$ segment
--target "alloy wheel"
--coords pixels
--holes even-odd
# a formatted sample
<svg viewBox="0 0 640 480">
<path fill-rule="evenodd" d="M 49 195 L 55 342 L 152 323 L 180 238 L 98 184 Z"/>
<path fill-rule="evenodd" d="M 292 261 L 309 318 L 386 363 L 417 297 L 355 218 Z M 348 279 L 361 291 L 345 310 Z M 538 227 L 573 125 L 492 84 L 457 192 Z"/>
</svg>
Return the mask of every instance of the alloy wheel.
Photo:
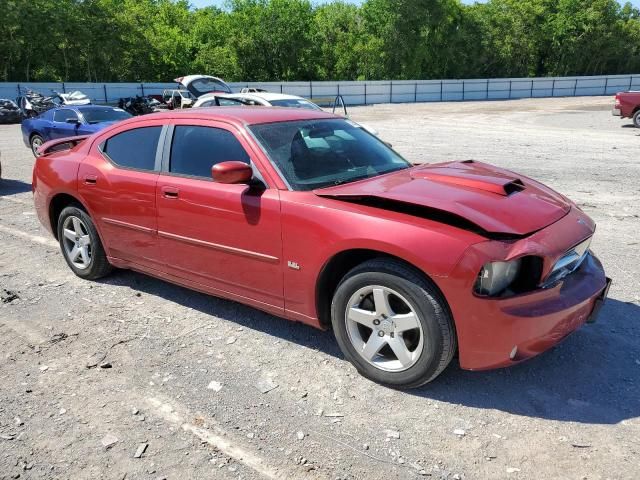
<svg viewBox="0 0 640 480">
<path fill-rule="evenodd" d="M 348 337 L 358 354 L 370 364 L 384 371 L 395 372 L 405 371 L 414 365 L 420 357 L 424 344 L 424 332 L 416 311 L 402 295 L 387 287 L 374 285 L 362 288 L 355 292 L 349 300 L 345 314 Z"/>
<path fill-rule="evenodd" d="M 65 254 L 71 263 L 77 268 L 83 270 L 88 268 L 91 262 L 92 250 L 91 240 L 88 229 L 84 222 L 79 218 L 75 216 L 70 216 L 65 219 L 63 226 L 63 242 Z"/>
</svg>

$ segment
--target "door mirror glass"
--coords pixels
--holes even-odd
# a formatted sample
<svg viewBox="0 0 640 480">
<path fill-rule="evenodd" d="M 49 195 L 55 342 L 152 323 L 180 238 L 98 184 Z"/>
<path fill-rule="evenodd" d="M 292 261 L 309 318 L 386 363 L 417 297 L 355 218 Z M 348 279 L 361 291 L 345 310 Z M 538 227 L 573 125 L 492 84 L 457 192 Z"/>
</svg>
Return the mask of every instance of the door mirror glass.
<svg viewBox="0 0 640 480">
<path fill-rule="evenodd" d="M 215 182 L 227 184 L 246 184 L 250 182 L 253 176 L 253 172 L 251 166 L 246 163 L 239 161 L 224 161 L 213 166 L 211 170 L 213 179 Z"/>
</svg>

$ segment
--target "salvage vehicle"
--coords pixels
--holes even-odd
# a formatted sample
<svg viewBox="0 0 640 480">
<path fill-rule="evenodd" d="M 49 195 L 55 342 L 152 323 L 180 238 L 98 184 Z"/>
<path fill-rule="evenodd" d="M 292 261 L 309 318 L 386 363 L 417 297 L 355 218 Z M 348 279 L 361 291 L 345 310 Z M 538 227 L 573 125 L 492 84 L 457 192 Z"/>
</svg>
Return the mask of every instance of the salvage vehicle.
<svg viewBox="0 0 640 480">
<path fill-rule="evenodd" d="M 174 80 L 179 84 L 179 89 L 167 89 L 163 91 L 163 102 L 167 105 L 170 110 L 189 108 L 195 106 L 196 100 L 205 95 L 220 94 L 232 94 L 231 88 L 220 78 L 206 75 L 187 75 L 189 76 L 179 77 Z"/>
<path fill-rule="evenodd" d="M 37 117 L 26 119 L 22 122 L 21 128 L 24 144 L 33 151 L 34 156 L 38 156 L 38 148 L 47 141 L 66 137 L 92 134 L 114 123 L 132 117 L 122 109 L 109 106 L 89 105 L 82 106 L 68 106 L 51 109 Z"/>
<path fill-rule="evenodd" d="M 23 120 L 23 116 L 22 112 L 16 103 L 11 100 L 7 99 L 0 99 L 0 124 L 19 123 Z"/>
<path fill-rule="evenodd" d="M 33 172 L 34 203 L 40 221 L 57 239 L 68 266 L 79 277 L 91 280 L 108 275 L 114 267 L 135 270 L 199 291 L 251 305 L 269 313 L 324 329 L 332 327 L 341 350 L 363 376 L 397 388 L 417 387 L 438 377 L 458 351 L 461 368 L 475 370 L 511 366 L 549 349 L 585 323 L 594 321 L 607 294 L 609 282 L 599 261 L 589 248 L 596 224 L 570 200 L 534 180 L 494 166 L 470 160 L 414 166 L 379 139 L 345 118 L 314 110 L 241 107 L 228 107 L 167 112 L 127 120 L 91 136 L 57 140 L 42 145 Z"/>
<path fill-rule="evenodd" d="M 57 95 L 49 96 L 45 96 L 38 92 L 28 89 L 27 89 L 24 94 L 17 97 L 15 103 L 19 106 L 25 118 L 30 118 L 35 117 L 57 106 L 60 102 L 60 101 Z"/>
<path fill-rule="evenodd" d="M 614 107 L 611 113 L 615 116 L 619 116 L 622 118 L 629 118 L 633 120 L 633 124 L 640 129 L 640 91 L 628 91 L 626 92 L 621 92 L 616 94 Z"/>
<path fill-rule="evenodd" d="M 119 99 L 118 104 L 118 108 L 124 110 L 133 116 L 150 114 L 159 110 L 162 106 L 158 100 L 150 96 L 141 96 L 137 95 L 134 97 L 124 97 Z"/>
<path fill-rule="evenodd" d="M 55 92 L 59 98 L 62 105 L 86 105 L 91 104 L 90 98 L 85 94 L 78 90 L 68 93 L 61 93 Z"/>
</svg>

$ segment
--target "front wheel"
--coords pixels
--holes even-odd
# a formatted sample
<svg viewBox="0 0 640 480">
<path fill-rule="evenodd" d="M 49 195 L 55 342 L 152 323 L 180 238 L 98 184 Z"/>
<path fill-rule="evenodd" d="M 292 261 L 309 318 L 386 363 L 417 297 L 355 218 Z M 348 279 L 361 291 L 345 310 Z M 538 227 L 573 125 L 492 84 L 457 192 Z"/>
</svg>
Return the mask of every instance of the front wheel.
<svg viewBox="0 0 640 480">
<path fill-rule="evenodd" d="M 633 116 L 633 122 L 636 127 L 640 128 L 640 110 L 638 110 Z"/>
<path fill-rule="evenodd" d="M 67 263 L 76 275 L 84 279 L 94 280 L 108 275 L 112 270 L 92 219 L 85 211 L 75 206 L 68 206 L 62 210 L 58 220 L 58 238 L 62 252 Z"/>
<path fill-rule="evenodd" d="M 351 270 L 340 283 L 335 293 L 332 304 L 332 322 L 337 341 L 345 356 L 362 375 L 376 382 L 396 388 L 415 388 L 429 382 L 438 376 L 450 362 L 456 350 L 456 336 L 448 306 L 435 286 L 420 273 L 400 262 L 390 259 L 373 259 Z"/>
<path fill-rule="evenodd" d="M 37 150 L 44 143 L 44 139 L 39 135 L 37 134 L 33 134 L 30 141 L 31 149 L 33 154 L 36 158 L 40 156 L 40 155 Z"/>
</svg>

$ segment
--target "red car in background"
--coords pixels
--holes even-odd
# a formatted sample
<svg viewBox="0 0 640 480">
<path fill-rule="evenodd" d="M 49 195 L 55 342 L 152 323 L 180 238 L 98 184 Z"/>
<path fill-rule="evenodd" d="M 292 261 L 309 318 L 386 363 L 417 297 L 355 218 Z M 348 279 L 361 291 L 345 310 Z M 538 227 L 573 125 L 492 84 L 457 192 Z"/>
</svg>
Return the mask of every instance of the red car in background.
<svg viewBox="0 0 640 480">
<path fill-rule="evenodd" d="M 621 92 L 615 95 L 615 104 L 612 113 L 615 116 L 619 116 L 622 118 L 628 118 L 632 119 L 635 126 L 640 128 L 640 91 L 629 91 L 627 92 Z"/>
<path fill-rule="evenodd" d="M 116 267 L 132 269 L 200 291 L 248 304 L 273 314 L 321 328 L 332 328 L 345 357 L 366 377 L 393 387 L 417 387 L 437 377 L 458 351 L 462 369 L 487 369 L 512 365 L 544 351 L 596 316 L 610 284 L 599 261 L 589 249 L 595 223 L 567 198 L 526 177 L 479 162 L 467 161 L 415 166 L 352 121 L 309 109 L 226 108 L 168 112 L 127 120 L 86 138 L 61 139 L 43 145 L 33 171 L 34 200 L 39 219 L 57 238 L 68 266 L 81 278 L 98 279 Z"/>
</svg>

